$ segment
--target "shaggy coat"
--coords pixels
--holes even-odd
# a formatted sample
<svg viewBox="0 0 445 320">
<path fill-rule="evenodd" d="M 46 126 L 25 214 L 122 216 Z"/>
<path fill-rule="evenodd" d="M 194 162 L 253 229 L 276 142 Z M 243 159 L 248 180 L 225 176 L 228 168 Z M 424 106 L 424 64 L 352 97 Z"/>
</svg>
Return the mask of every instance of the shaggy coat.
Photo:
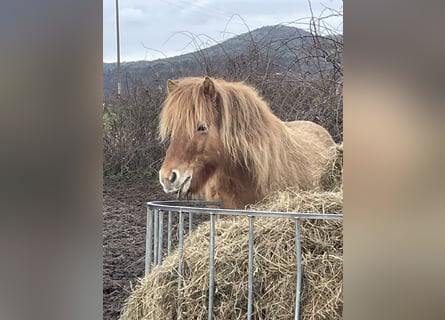
<svg viewBox="0 0 445 320">
<path fill-rule="evenodd" d="M 336 145 L 329 133 L 319 125 L 308 121 L 283 122 L 273 114 L 268 105 L 259 95 L 255 89 L 243 83 L 233 83 L 218 79 L 190 77 L 174 81 L 168 80 L 168 96 L 164 103 L 160 117 L 159 131 L 162 141 L 171 140 L 159 174 L 160 181 L 165 191 L 183 195 L 190 194 L 194 198 L 210 200 L 222 200 L 225 208 L 242 208 L 246 205 L 259 201 L 272 191 L 294 186 L 304 190 L 316 189 L 320 187 L 320 179 L 328 163 L 336 153 Z"/>
</svg>

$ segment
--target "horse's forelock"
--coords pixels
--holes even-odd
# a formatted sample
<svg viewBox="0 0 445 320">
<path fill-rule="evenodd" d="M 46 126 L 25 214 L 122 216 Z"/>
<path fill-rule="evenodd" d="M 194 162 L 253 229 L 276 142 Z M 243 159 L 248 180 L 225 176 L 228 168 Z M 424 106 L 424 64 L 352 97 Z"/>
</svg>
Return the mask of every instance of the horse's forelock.
<svg viewBox="0 0 445 320">
<path fill-rule="evenodd" d="M 214 122 L 216 117 L 216 110 L 204 93 L 202 79 L 198 78 L 186 78 L 176 83 L 176 88 L 170 92 L 165 101 L 161 113 L 159 131 L 161 140 L 165 140 L 170 136 L 174 136 L 178 134 L 186 134 L 190 139 L 196 131 L 196 127 L 204 123 L 209 124 Z"/>
</svg>

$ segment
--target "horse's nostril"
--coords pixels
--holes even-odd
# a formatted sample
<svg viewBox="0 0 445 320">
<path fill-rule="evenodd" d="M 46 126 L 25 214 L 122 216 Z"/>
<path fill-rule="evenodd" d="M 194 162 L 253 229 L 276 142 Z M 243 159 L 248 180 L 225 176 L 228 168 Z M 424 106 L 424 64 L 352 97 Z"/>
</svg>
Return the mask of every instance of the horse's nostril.
<svg viewBox="0 0 445 320">
<path fill-rule="evenodd" d="M 172 183 L 177 179 L 177 175 L 175 171 L 173 171 L 170 177 L 170 182 L 172 182 Z"/>
</svg>

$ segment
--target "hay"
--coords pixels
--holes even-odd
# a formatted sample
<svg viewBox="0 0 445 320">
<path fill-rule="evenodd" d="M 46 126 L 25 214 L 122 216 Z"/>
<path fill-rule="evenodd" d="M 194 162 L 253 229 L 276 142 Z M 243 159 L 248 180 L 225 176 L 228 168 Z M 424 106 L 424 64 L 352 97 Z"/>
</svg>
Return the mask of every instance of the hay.
<svg viewBox="0 0 445 320">
<path fill-rule="evenodd" d="M 342 143 L 332 148 L 330 153 L 331 155 L 321 175 L 320 182 L 320 186 L 322 190 L 329 191 L 341 191 L 343 183 L 343 143 Z"/>
<path fill-rule="evenodd" d="M 170 256 L 166 257 L 161 267 L 155 267 L 147 277 L 143 278 L 128 300 L 121 315 L 121 320 L 151 319 L 177 319 L 178 305 L 182 306 L 182 319 L 207 319 L 209 271 L 209 223 L 201 224 L 190 236 L 185 239 L 184 250 L 184 268 L 183 289 L 178 297 L 178 252 L 174 251 Z M 292 319 L 295 304 L 296 263 L 295 254 L 295 225 L 292 219 L 264 218 L 255 218 L 254 310 L 253 319 Z M 314 220 L 302 220 L 303 290 L 301 304 L 301 319 L 341 319 L 343 303 L 342 294 L 342 254 L 343 250 L 342 235 L 342 221 Z M 247 310 L 248 222 L 247 217 L 219 218 L 216 223 L 214 319 L 246 319 Z M 258 210 L 342 213 L 342 192 L 298 193 L 290 189 L 284 192 L 273 193 L 265 200 L 250 208 Z"/>
</svg>

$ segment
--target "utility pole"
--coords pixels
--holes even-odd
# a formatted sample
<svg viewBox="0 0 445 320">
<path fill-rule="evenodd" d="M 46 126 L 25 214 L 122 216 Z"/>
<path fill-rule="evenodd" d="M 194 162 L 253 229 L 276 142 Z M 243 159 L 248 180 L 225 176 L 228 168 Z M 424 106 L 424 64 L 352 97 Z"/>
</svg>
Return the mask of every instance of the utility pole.
<svg viewBox="0 0 445 320">
<path fill-rule="evenodd" d="M 120 35 L 119 28 L 119 5 L 118 0 L 116 0 L 116 25 L 117 45 L 117 74 L 118 78 L 117 89 L 118 96 L 120 96 L 121 92 L 121 75 L 120 56 L 120 38 L 119 33 Z"/>
</svg>

